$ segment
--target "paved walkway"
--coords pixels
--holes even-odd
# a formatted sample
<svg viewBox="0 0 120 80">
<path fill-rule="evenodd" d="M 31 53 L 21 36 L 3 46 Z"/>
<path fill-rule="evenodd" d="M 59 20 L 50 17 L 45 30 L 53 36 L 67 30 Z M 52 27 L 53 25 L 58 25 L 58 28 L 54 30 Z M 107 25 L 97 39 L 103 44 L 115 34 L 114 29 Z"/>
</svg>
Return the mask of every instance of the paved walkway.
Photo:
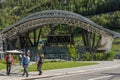
<svg viewBox="0 0 120 80">
<path fill-rule="evenodd" d="M 87 66 L 72 68 L 59 69 L 51 70 L 46 70 L 42 72 L 44 73 L 40 76 L 38 76 L 38 72 L 29 72 L 29 77 L 27 78 L 22 76 L 22 74 L 19 70 L 21 69 L 19 68 L 23 68 L 22 67 L 18 65 L 14 65 L 16 66 L 12 69 L 12 74 L 9 76 L 7 76 L 5 71 L 1 71 L 0 74 L 0 80 L 17 80 L 28 79 L 29 80 L 31 78 L 40 78 L 53 76 L 62 75 L 74 74 L 78 73 L 82 73 L 86 72 L 95 71 L 97 70 L 98 71 L 102 69 L 108 69 L 118 67 L 120 67 L 120 60 L 116 60 L 112 61 L 94 61 L 92 62 L 96 62 L 100 63 L 96 65 Z"/>
</svg>

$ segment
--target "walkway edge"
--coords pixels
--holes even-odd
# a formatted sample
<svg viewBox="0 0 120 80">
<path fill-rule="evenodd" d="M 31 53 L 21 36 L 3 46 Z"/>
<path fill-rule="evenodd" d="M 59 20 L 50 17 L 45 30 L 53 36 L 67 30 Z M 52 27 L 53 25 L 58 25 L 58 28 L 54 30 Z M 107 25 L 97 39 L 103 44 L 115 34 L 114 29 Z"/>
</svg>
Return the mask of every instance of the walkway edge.
<svg viewBox="0 0 120 80">
<path fill-rule="evenodd" d="M 32 79 L 45 78 L 57 76 L 67 75 L 81 73 L 90 72 L 95 71 L 99 71 L 107 69 L 115 68 L 120 67 L 120 65 L 115 65 L 117 66 L 112 66 L 108 67 L 100 68 L 93 69 L 80 71 L 70 72 L 60 73 L 48 75 L 35 76 L 34 78 L 32 77 L 26 78 L 21 80 L 28 80 Z"/>
</svg>

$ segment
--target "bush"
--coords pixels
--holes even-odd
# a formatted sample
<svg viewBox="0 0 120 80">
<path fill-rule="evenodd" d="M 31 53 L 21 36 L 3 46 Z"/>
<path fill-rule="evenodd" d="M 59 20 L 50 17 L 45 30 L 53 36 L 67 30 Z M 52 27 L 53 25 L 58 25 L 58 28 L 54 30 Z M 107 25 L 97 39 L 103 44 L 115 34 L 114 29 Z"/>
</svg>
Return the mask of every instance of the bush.
<svg viewBox="0 0 120 80">
<path fill-rule="evenodd" d="M 114 51 L 110 51 L 110 52 L 106 54 L 105 59 L 106 60 L 110 60 L 110 61 L 114 59 L 115 55 L 115 52 Z"/>
<path fill-rule="evenodd" d="M 76 47 L 72 45 L 68 45 L 68 49 L 69 49 L 68 54 L 75 62 L 78 57 L 77 51 Z"/>
<path fill-rule="evenodd" d="M 91 54 L 89 52 L 85 52 L 87 53 L 83 54 L 82 59 L 83 57 L 83 61 L 90 61 L 91 59 Z"/>
<path fill-rule="evenodd" d="M 102 53 L 97 53 L 93 56 L 95 56 L 95 59 L 93 59 L 99 61 L 100 60 L 104 60 L 104 54 Z"/>
</svg>

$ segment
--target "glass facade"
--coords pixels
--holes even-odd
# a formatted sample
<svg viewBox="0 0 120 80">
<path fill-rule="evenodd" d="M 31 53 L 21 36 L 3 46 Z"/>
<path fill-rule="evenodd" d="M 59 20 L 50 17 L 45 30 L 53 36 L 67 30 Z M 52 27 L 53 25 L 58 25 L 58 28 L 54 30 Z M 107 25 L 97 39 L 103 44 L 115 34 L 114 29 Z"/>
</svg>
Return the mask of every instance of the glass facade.
<svg viewBox="0 0 120 80">
<path fill-rule="evenodd" d="M 68 53 L 67 49 L 68 50 L 67 46 L 45 46 L 44 50 L 45 58 L 48 59 L 62 59 L 66 60 L 67 58 L 67 51 Z"/>
</svg>

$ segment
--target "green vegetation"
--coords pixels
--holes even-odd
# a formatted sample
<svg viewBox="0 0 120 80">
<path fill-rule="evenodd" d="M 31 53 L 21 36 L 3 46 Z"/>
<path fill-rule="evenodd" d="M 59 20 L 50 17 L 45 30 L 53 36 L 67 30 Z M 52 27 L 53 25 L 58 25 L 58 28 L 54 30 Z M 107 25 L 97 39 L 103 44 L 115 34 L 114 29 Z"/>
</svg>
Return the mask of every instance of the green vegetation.
<svg viewBox="0 0 120 80">
<path fill-rule="evenodd" d="M 0 70 L 7 68 L 6 67 L 6 65 L 2 63 L 0 63 Z"/>
<path fill-rule="evenodd" d="M 67 68 L 78 67 L 83 66 L 94 65 L 98 63 L 88 62 L 45 62 L 42 67 L 42 70 L 47 70 L 58 69 Z M 34 65 L 30 65 L 28 68 L 28 71 L 36 71 L 37 70 L 36 65 L 37 64 L 32 64 Z"/>
<path fill-rule="evenodd" d="M 7 68 L 6 67 L 5 61 L 4 60 L 0 60 L 0 70 Z"/>
<path fill-rule="evenodd" d="M 115 51 L 110 51 L 109 53 L 105 55 L 105 59 L 108 60 L 113 60 L 115 56 L 116 52 L 115 54 Z"/>
<path fill-rule="evenodd" d="M 113 51 L 108 52 L 110 53 L 97 53 L 93 55 L 93 60 L 96 61 L 106 61 L 104 60 L 108 61 L 112 61 L 113 60 L 115 56 L 115 52 Z M 88 52 L 85 53 L 80 55 L 81 59 L 79 60 L 87 61 L 91 61 L 92 57 L 90 53 Z"/>
<path fill-rule="evenodd" d="M 5 0 L 5 1 L 0 3 L 0 31 L 9 26 L 12 25 L 17 22 L 21 19 L 28 15 L 32 14 L 33 13 L 45 10 L 49 10 L 53 9 L 64 10 L 74 12 L 87 17 L 96 23 L 104 27 L 115 31 L 120 32 L 120 0 Z M 69 26 L 65 25 L 55 24 L 53 25 L 44 25 L 46 26 L 43 30 L 42 34 L 43 36 L 41 37 L 45 38 L 45 37 L 51 29 L 52 30 L 49 26 L 57 26 L 57 28 L 54 32 L 54 34 L 58 34 L 67 33 L 71 32 L 68 29 Z M 119 45 L 113 45 L 111 53 L 105 54 L 100 53 L 94 54 L 94 60 L 112 60 L 114 56 L 115 52 L 114 52 L 116 49 L 120 51 Z M 74 28 L 75 32 L 74 30 L 75 33 L 73 33 L 75 37 L 74 38 L 74 39 L 76 45 L 82 38 L 78 36 L 82 35 L 80 33 L 81 29 L 79 28 Z M 79 56 L 83 57 L 83 60 L 90 60 L 91 58 L 91 54 L 89 53 L 87 53 Z M 113 41 L 116 42 L 120 42 L 120 39 L 117 39 Z M 71 55 L 73 58 L 74 60 L 77 56 L 75 55 Z M 76 53 L 75 49 L 74 49 L 69 52 L 71 52 Z M 16 55 L 15 58 L 18 62 L 18 58 Z M 31 34 L 30 35 L 33 39 L 33 34 Z M 37 30 L 37 34 L 38 36 L 38 32 Z"/>
<path fill-rule="evenodd" d="M 19 55 L 13 55 L 15 63 L 19 63 Z"/>
<path fill-rule="evenodd" d="M 85 61 L 90 61 L 91 59 L 91 54 L 87 52 L 85 54 L 81 55 L 84 62 Z"/>
<path fill-rule="evenodd" d="M 69 48 L 68 52 L 68 55 L 75 61 L 76 61 L 78 57 L 77 50 L 74 45 L 68 45 L 68 50 Z"/>
<path fill-rule="evenodd" d="M 120 11 L 118 11 L 108 14 L 103 14 L 91 17 L 90 19 L 96 23 L 103 26 L 107 28 L 115 31 L 120 32 Z"/>
<path fill-rule="evenodd" d="M 107 60 L 107 56 L 105 57 L 106 56 L 102 53 L 96 53 L 94 57 L 96 61 L 97 60 L 101 60 L 101 61 L 105 59 L 106 58 Z"/>
<path fill-rule="evenodd" d="M 119 28 L 120 24 L 119 21 L 120 23 L 120 0 L 4 0 L 4 1 L 0 3 L 0 30 L 3 30 L 4 28 L 9 26 L 15 23 L 19 20 L 28 15 L 39 11 L 55 9 L 61 10 L 65 10 L 73 12 L 80 14 L 84 16 L 89 16 L 90 19 L 103 26 L 110 29 L 117 28 Z M 98 16 L 94 16 L 95 15 L 99 15 Z M 104 14 L 107 13 L 109 14 Z M 90 15 L 94 15 L 92 16 Z"/>
</svg>

